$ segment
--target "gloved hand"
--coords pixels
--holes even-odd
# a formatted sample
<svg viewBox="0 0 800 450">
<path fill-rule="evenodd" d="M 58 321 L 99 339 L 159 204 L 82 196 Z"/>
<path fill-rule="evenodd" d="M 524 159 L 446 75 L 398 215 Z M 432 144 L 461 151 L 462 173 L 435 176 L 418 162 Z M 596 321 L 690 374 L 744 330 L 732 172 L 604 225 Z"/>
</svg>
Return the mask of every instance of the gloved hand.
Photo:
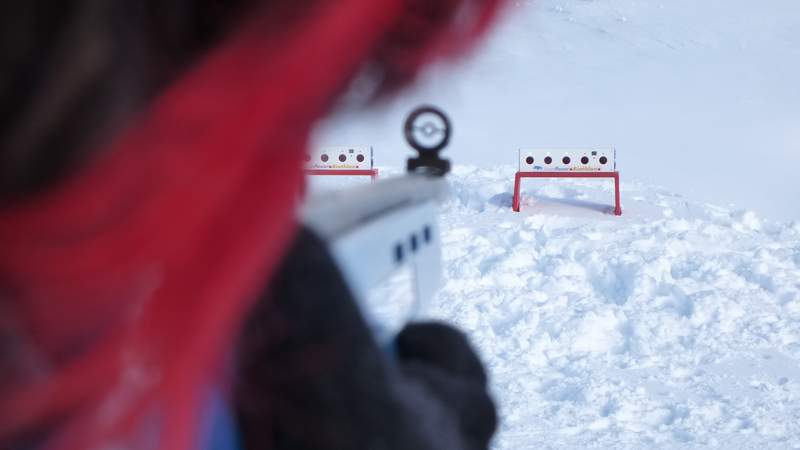
<svg viewBox="0 0 800 450">
<path fill-rule="evenodd" d="M 234 397 L 244 449 L 341 450 L 375 449 L 392 450 L 485 450 L 496 425 L 495 408 L 486 390 L 486 375 L 480 361 L 462 333 L 443 324 L 415 324 L 407 327 L 397 336 L 397 354 L 389 356 L 378 346 L 357 305 L 322 241 L 308 231 L 301 231 L 266 293 L 251 312 L 237 350 L 237 365 Z"/>
<path fill-rule="evenodd" d="M 487 390 L 487 377 L 482 362 L 464 334 L 452 327 L 441 323 L 414 323 L 406 326 L 396 338 L 396 347 L 397 357 L 402 370 L 406 376 L 417 380 L 427 388 L 431 394 L 439 399 L 456 413 L 466 449 L 487 449 L 497 426 L 497 415 L 494 403 Z"/>
</svg>

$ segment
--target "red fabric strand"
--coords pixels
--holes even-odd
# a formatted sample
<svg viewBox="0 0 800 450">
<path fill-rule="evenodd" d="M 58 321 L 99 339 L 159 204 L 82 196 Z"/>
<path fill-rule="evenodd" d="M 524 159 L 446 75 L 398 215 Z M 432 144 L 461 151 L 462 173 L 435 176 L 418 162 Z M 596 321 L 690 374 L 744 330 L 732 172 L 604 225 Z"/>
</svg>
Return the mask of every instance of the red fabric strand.
<svg viewBox="0 0 800 450">
<path fill-rule="evenodd" d="M 276 32 L 267 17 L 255 13 L 241 29 L 156 100 L 151 108 L 94 161 L 56 190 L 0 213 L 0 279 L 11 297 L 2 326 L 10 329 L 47 364 L 29 374 L 0 384 L 0 441 L 47 423 L 62 423 L 48 447 L 60 450 L 80 450 L 118 444 L 125 448 L 154 448 L 174 450 L 196 448 L 202 395 L 215 383 L 244 314 L 278 262 L 293 232 L 295 203 L 301 182 L 301 159 L 312 124 L 323 115 L 368 58 L 395 62 L 401 78 L 409 78 L 426 59 L 448 47 L 445 24 L 461 1 L 442 1 L 442 19 L 425 20 L 426 7 L 419 1 L 340 0 L 315 2 L 301 19 Z M 439 25 L 423 31 L 429 35 L 429 47 L 395 38 L 428 26 L 415 23 Z M 480 18 L 468 34 L 481 29 L 498 2 L 485 1 Z M 159 424 L 149 430 L 159 438 L 142 437 L 142 427 L 151 420 Z"/>
</svg>

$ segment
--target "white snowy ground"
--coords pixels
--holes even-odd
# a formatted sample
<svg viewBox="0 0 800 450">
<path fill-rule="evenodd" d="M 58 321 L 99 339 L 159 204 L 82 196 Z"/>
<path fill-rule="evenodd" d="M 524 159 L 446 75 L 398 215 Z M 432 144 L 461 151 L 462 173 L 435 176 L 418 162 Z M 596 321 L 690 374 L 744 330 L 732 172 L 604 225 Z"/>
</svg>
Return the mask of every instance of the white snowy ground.
<svg viewBox="0 0 800 450">
<path fill-rule="evenodd" d="M 490 367 L 493 391 L 501 408 L 501 430 L 493 447 L 498 450 L 597 448 L 800 448 L 800 224 L 768 221 L 748 211 L 736 211 L 691 201 L 652 186 L 623 181 L 623 217 L 610 215 L 614 184 L 606 181 L 524 181 L 522 213 L 510 211 L 514 167 L 477 168 L 461 166 L 451 176 L 453 196 L 442 208 L 444 286 L 423 316 L 451 321 L 468 332 Z M 358 185 L 364 180 L 316 182 Z"/>
<path fill-rule="evenodd" d="M 442 215 L 446 283 L 429 314 L 454 321 L 470 333 L 488 362 L 502 410 L 502 428 L 496 449 L 605 447 L 670 448 L 713 444 L 722 448 L 800 448 L 800 225 L 765 221 L 751 212 L 735 211 L 692 202 L 659 189 L 637 184 L 623 183 L 624 216 L 611 216 L 612 183 L 525 181 L 521 214 L 510 211 L 513 168 L 481 169 L 458 167 L 453 178 L 453 198 L 445 207 Z"/>
<path fill-rule="evenodd" d="M 494 450 L 617 448 L 800 448 L 800 223 L 768 220 L 800 220 L 800 29 L 800 0 L 514 0 L 507 19 L 474 58 L 458 67 L 432 70 L 414 89 L 381 108 L 340 114 L 318 130 L 317 145 L 373 145 L 378 165 L 400 167 L 408 153 L 399 131 L 404 115 L 420 102 L 441 105 L 452 117 L 456 132 L 447 156 L 460 166 L 452 176 L 453 196 L 442 212 L 446 284 L 425 315 L 452 321 L 468 331 L 489 365 L 503 423 Z M 613 187 L 606 181 L 525 181 L 522 213 L 510 211 L 514 166 L 519 147 L 568 147 L 615 145 L 623 180 L 623 217 L 609 215 Z M 409 288 L 397 285 L 389 299 L 400 299 Z"/>
<path fill-rule="evenodd" d="M 800 184 L 796 175 L 800 161 L 800 0 L 512 0 L 506 18 L 473 57 L 458 65 L 431 70 L 415 88 L 384 108 L 339 115 L 320 131 L 319 145 L 373 145 L 378 165 L 399 166 L 407 155 L 400 131 L 403 117 L 420 102 L 442 106 L 453 118 L 455 133 L 449 153 L 456 163 L 487 167 L 516 163 L 518 148 L 547 147 L 616 146 L 620 169 L 625 178 L 657 184 L 693 199 L 751 209 L 768 218 L 800 220 Z"/>
</svg>

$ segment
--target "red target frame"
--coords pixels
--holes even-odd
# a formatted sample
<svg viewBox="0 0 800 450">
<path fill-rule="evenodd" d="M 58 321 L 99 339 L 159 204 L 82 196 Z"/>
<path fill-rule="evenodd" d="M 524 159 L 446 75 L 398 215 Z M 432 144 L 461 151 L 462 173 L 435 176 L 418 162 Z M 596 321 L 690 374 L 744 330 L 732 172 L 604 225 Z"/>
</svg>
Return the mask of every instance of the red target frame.
<svg viewBox="0 0 800 450">
<path fill-rule="evenodd" d="M 519 213 L 521 200 L 520 190 L 522 178 L 613 178 L 615 183 L 615 206 L 614 213 L 617 217 L 622 215 L 620 191 L 620 175 L 618 171 L 610 172 L 520 172 L 518 171 L 515 176 L 515 183 L 512 210 Z"/>
<path fill-rule="evenodd" d="M 373 182 L 378 178 L 379 173 L 378 169 L 375 168 L 371 169 L 306 169 L 305 172 L 307 175 L 324 176 L 369 176 Z"/>
</svg>

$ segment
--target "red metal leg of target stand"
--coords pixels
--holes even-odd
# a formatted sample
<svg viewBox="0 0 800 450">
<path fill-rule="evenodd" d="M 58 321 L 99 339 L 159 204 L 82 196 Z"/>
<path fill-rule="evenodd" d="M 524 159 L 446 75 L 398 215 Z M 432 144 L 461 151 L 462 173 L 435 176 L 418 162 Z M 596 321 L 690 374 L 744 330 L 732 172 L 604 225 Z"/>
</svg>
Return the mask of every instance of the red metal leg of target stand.
<svg viewBox="0 0 800 450">
<path fill-rule="evenodd" d="M 615 192 L 615 216 L 622 216 L 621 202 L 620 187 L 620 181 L 619 172 L 614 172 Z"/>
<path fill-rule="evenodd" d="M 619 172 L 527 172 L 517 172 L 515 175 L 514 194 L 512 204 L 513 211 L 520 212 L 521 198 L 520 191 L 522 178 L 613 178 L 615 185 L 615 205 L 614 214 L 617 216 L 622 216 L 620 188 L 620 179 Z"/>
</svg>

